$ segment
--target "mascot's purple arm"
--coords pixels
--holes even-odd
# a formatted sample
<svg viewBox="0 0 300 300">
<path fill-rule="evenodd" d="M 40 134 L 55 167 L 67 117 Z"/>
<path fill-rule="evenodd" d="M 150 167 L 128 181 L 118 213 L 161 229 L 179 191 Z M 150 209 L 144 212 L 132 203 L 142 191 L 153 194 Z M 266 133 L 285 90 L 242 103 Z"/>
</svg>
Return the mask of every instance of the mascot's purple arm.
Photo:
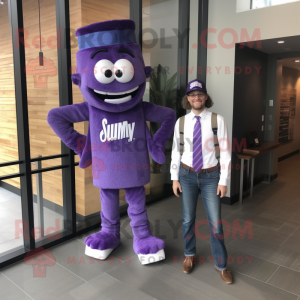
<svg viewBox="0 0 300 300">
<path fill-rule="evenodd" d="M 155 253 L 164 248 L 164 242 L 151 234 L 145 203 L 145 190 L 144 185 L 150 182 L 150 167 L 149 152 L 155 161 L 161 164 L 165 163 L 165 156 L 163 150 L 174 129 L 176 118 L 175 111 L 169 108 L 158 106 L 142 100 L 146 85 L 146 80 L 153 71 L 151 67 L 145 67 L 140 46 L 135 41 L 134 22 L 130 20 L 115 20 L 88 25 L 78 29 L 76 33 L 79 44 L 79 50 L 76 55 L 77 65 L 77 73 L 72 75 L 72 80 L 79 88 L 86 102 L 55 108 L 49 111 L 47 119 L 50 126 L 65 144 L 79 155 L 81 168 L 89 167 L 93 174 L 93 184 L 101 189 L 100 195 L 101 201 L 101 231 L 85 238 L 86 245 L 93 249 L 103 250 L 117 247 L 120 242 L 119 189 L 125 189 L 129 215 L 134 236 L 133 247 L 136 254 L 148 254 Z M 114 38 L 101 45 L 92 45 L 92 41 L 98 44 L 101 38 L 85 43 L 91 33 L 102 34 L 113 32 Z M 89 121 L 87 136 L 81 134 L 73 129 L 72 123 Z M 151 137 L 146 121 L 161 123 L 160 129 Z M 110 68 L 123 70 L 118 77 L 111 77 Z M 108 66 L 108 73 L 101 72 L 95 75 L 95 68 Z M 113 98 L 127 99 L 130 94 L 129 100 L 121 103 L 112 103 Z M 119 96 L 106 96 L 112 93 Z M 130 75 L 129 70 L 135 71 Z M 125 31 L 127 35 L 120 35 Z M 109 45 L 112 40 L 114 44 Z"/>
</svg>

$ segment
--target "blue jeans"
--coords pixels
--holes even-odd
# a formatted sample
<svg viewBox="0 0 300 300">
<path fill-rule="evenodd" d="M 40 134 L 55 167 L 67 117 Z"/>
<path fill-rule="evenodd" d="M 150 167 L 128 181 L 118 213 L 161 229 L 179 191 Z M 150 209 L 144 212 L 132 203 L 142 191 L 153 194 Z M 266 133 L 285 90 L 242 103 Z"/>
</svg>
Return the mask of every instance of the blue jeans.
<svg viewBox="0 0 300 300">
<path fill-rule="evenodd" d="M 182 189 L 183 211 L 183 235 L 185 247 L 185 256 L 196 256 L 196 246 L 195 223 L 196 211 L 198 196 L 200 191 L 202 197 L 207 217 L 209 223 L 211 244 L 211 250 L 214 257 L 215 265 L 217 269 L 222 270 L 226 269 L 227 263 L 227 251 L 224 242 L 223 233 L 223 229 L 221 221 L 221 203 L 220 196 L 216 194 L 220 175 L 220 168 L 210 173 L 196 173 L 180 166 L 179 176 L 179 180 Z"/>
</svg>

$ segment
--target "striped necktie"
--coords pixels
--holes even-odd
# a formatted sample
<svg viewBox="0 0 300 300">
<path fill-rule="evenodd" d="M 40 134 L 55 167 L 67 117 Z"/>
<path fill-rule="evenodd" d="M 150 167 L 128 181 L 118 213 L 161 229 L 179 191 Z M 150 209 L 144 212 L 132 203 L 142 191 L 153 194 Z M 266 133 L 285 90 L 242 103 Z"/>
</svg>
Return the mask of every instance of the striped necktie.
<svg viewBox="0 0 300 300">
<path fill-rule="evenodd" d="M 202 146 L 202 140 L 201 129 L 200 116 L 195 116 L 196 120 L 194 127 L 193 136 L 193 167 L 196 172 L 198 172 L 203 166 Z"/>
</svg>

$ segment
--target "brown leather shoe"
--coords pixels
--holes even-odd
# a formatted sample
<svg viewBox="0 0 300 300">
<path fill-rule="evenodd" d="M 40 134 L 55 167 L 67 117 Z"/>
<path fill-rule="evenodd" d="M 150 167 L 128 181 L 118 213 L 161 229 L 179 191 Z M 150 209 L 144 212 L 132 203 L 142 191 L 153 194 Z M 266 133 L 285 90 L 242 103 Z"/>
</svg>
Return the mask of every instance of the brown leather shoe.
<svg viewBox="0 0 300 300">
<path fill-rule="evenodd" d="M 182 267 L 183 272 L 186 273 L 186 274 L 191 272 L 192 270 L 195 258 L 195 256 L 187 256 L 184 261 Z"/>
<path fill-rule="evenodd" d="M 215 266 L 215 270 L 219 273 L 222 280 L 227 284 L 231 284 L 233 281 L 231 272 L 226 269 L 222 271 L 218 270 Z"/>
</svg>

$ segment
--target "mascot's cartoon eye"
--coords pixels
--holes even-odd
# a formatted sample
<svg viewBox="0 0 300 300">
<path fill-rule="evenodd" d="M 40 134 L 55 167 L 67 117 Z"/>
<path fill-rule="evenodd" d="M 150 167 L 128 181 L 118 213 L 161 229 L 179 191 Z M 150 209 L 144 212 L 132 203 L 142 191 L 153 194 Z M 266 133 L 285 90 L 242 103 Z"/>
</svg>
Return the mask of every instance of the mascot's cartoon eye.
<svg viewBox="0 0 300 300">
<path fill-rule="evenodd" d="M 115 74 L 118 78 L 122 77 L 123 73 L 121 70 L 117 70 L 115 73 Z"/>
<path fill-rule="evenodd" d="M 110 78 L 112 75 L 112 71 L 107 69 L 105 72 L 105 76 L 108 78 Z"/>
<path fill-rule="evenodd" d="M 132 64 L 129 60 L 125 59 L 120 59 L 114 64 L 115 74 L 115 78 L 118 82 L 122 83 L 126 83 L 132 80 L 132 79 L 134 75 L 134 68 Z"/>
<path fill-rule="evenodd" d="M 100 83 L 107 84 L 111 83 L 115 78 L 113 75 L 114 66 L 112 62 L 108 60 L 104 59 L 103 59 L 99 61 L 98 61 L 95 66 L 94 69 L 94 75 L 95 77 Z"/>
</svg>

